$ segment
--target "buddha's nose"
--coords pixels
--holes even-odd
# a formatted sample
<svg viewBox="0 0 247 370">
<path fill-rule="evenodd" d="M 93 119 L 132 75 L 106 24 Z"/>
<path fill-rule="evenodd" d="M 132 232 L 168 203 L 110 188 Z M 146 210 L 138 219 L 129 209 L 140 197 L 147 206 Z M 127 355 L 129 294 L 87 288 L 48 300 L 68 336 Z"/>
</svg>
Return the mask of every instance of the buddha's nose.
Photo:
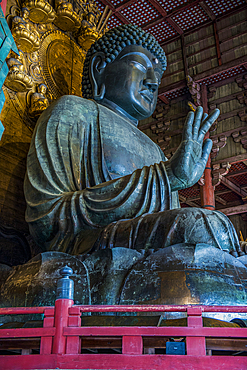
<svg viewBox="0 0 247 370">
<path fill-rule="evenodd" d="M 148 88 L 150 91 L 155 92 L 158 88 L 159 85 L 153 69 L 149 68 L 146 73 L 146 75 L 143 81 L 144 86 Z"/>
</svg>

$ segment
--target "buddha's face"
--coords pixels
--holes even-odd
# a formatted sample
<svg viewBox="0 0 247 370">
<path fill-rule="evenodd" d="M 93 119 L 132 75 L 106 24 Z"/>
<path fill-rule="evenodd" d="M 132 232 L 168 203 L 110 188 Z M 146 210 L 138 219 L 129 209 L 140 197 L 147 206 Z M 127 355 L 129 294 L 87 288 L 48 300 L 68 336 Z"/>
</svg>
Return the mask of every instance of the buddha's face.
<svg viewBox="0 0 247 370">
<path fill-rule="evenodd" d="M 131 45 L 124 48 L 114 61 L 106 65 L 103 75 L 103 81 L 105 85 L 105 93 L 104 98 L 114 103 L 129 115 L 135 119 L 140 120 L 149 117 L 153 112 L 156 106 L 159 86 L 163 72 L 162 71 L 162 65 L 154 55 L 146 49 L 141 46 L 135 45 Z"/>
</svg>

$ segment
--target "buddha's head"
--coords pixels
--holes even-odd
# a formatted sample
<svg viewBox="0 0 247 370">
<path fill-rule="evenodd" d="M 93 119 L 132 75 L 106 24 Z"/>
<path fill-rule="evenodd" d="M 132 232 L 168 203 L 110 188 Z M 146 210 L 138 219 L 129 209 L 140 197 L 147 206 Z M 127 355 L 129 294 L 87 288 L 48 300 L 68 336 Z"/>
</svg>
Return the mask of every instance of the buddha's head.
<svg viewBox="0 0 247 370">
<path fill-rule="evenodd" d="M 166 68 L 166 58 L 163 50 L 153 36 L 132 25 L 122 25 L 109 31 L 92 45 L 87 54 L 84 65 L 82 86 L 83 94 L 85 98 L 93 99 L 113 109 L 117 109 L 126 116 L 131 119 L 138 120 L 149 117 L 153 112 L 157 103 L 158 89 L 163 72 Z"/>
</svg>

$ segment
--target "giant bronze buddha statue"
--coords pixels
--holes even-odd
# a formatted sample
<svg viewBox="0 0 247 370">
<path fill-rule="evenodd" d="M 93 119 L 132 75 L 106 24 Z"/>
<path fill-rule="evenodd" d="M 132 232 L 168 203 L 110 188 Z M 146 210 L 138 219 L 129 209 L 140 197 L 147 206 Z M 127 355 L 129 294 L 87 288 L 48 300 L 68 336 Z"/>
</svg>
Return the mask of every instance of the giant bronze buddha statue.
<svg viewBox="0 0 247 370">
<path fill-rule="evenodd" d="M 88 52 L 84 65 L 83 91 L 85 99 L 73 96 L 64 96 L 50 106 L 40 118 L 35 131 L 28 156 L 25 189 L 27 204 L 26 218 L 36 242 L 46 250 L 54 250 L 76 255 L 100 249 L 120 247 L 142 250 L 164 248 L 175 244 L 187 242 L 191 244 L 206 243 L 235 255 L 240 252 L 238 241 L 233 227 L 227 217 L 221 213 L 198 208 L 180 209 L 177 190 L 189 187 L 196 183 L 202 175 L 212 146 L 212 141 L 203 137 L 220 113 L 217 109 L 208 117 L 199 106 L 195 113 L 190 112 L 185 123 L 182 141 L 175 155 L 168 161 L 158 146 L 137 128 L 138 120 L 149 117 L 155 109 L 160 81 L 166 66 L 166 58 L 163 50 L 152 36 L 130 24 L 111 30 L 95 43 Z"/>
<path fill-rule="evenodd" d="M 40 298 L 36 303 L 34 296 L 44 295 L 50 288 L 44 288 L 44 280 L 55 268 L 55 260 L 71 263 L 77 275 L 84 269 L 77 287 L 78 303 L 100 304 L 104 303 L 113 304 L 149 303 L 176 304 L 200 303 L 207 304 L 244 304 L 246 297 L 247 268 L 241 261 L 241 251 L 235 230 L 228 218 L 220 212 L 197 208 L 180 208 L 177 191 L 191 186 L 197 182 L 203 174 L 212 146 L 211 139 L 204 140 L 204 136 L 219 115 L 219 110 L 214 110 L 208 117 L 199 106 L 195 113 L 190 112 L 186 119 L 181 143 L 174 156 L 168 161 L 160 149 L 153 141 L 137 128 L 138 120 L 148 118 L 155 109 L 160 81 L 166 66 L 166 58 L 163 50 L 151 35 L 132 25 L 123 25 L 109 31 L 92 45 L 87 54 L 84 66 L 82 86 L 84 98 L 73 96 L 63 96 L 44 111 L 38 120 L 28 154 L 25 193 L 27 204 L 26 218 L 32 235 L 44 252 L 26 267 L 19 270 L 11 278 L 4 288 L 4 292 L 20 295 L 20 282 L 26 274 L 21 270 L 26 268 L 29 275 L 21 299 L 28 305 L 54 303 L 47 298 Z M 37 258 L 43 259 L 43 265 L 50 267 L 38 277 Z M 41 289 L 38 294 L 35 290 L 39 280 Z M 36 272 L 30 277 L 31 265 Z"/>
</svg>

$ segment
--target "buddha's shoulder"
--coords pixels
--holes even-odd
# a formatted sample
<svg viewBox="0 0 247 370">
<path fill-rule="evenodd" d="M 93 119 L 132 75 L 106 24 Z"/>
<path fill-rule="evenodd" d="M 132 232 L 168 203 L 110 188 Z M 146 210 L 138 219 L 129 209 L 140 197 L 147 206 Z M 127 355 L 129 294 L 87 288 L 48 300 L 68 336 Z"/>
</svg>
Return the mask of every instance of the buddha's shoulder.
<svg viewBox="0 0 247 370">
<path fill-rule="evenodd" d="M 63 108 L 64 109 L 68 109 L 69 111 L 73 111 L 73 109 L 78 109 L 82 111 L 82 112 L 85 111 L 90 110 L 91 112 L 96 111 L 97 111 L 97 106 L 95 102 L 91 100 L 85 99 L 84 98 L 72 95 L 65 95 L 56 100 L 56 101 L 53 106 L 58 106 Z"/>
<path fill-rule="evenodd" d="M 82 116 L 89 116 L 93 117 L 97 115 L 97 107 L 96 103 L 91 100 L 85 99 L 84 98 L 72 95 L 66 95 L 59 98 L 48 107 L 45 113 L 50 116 L 57 116 L 55 117 L 62 116 L 68 118 L 73 116 L 78 118 Z"/>
</svg>

